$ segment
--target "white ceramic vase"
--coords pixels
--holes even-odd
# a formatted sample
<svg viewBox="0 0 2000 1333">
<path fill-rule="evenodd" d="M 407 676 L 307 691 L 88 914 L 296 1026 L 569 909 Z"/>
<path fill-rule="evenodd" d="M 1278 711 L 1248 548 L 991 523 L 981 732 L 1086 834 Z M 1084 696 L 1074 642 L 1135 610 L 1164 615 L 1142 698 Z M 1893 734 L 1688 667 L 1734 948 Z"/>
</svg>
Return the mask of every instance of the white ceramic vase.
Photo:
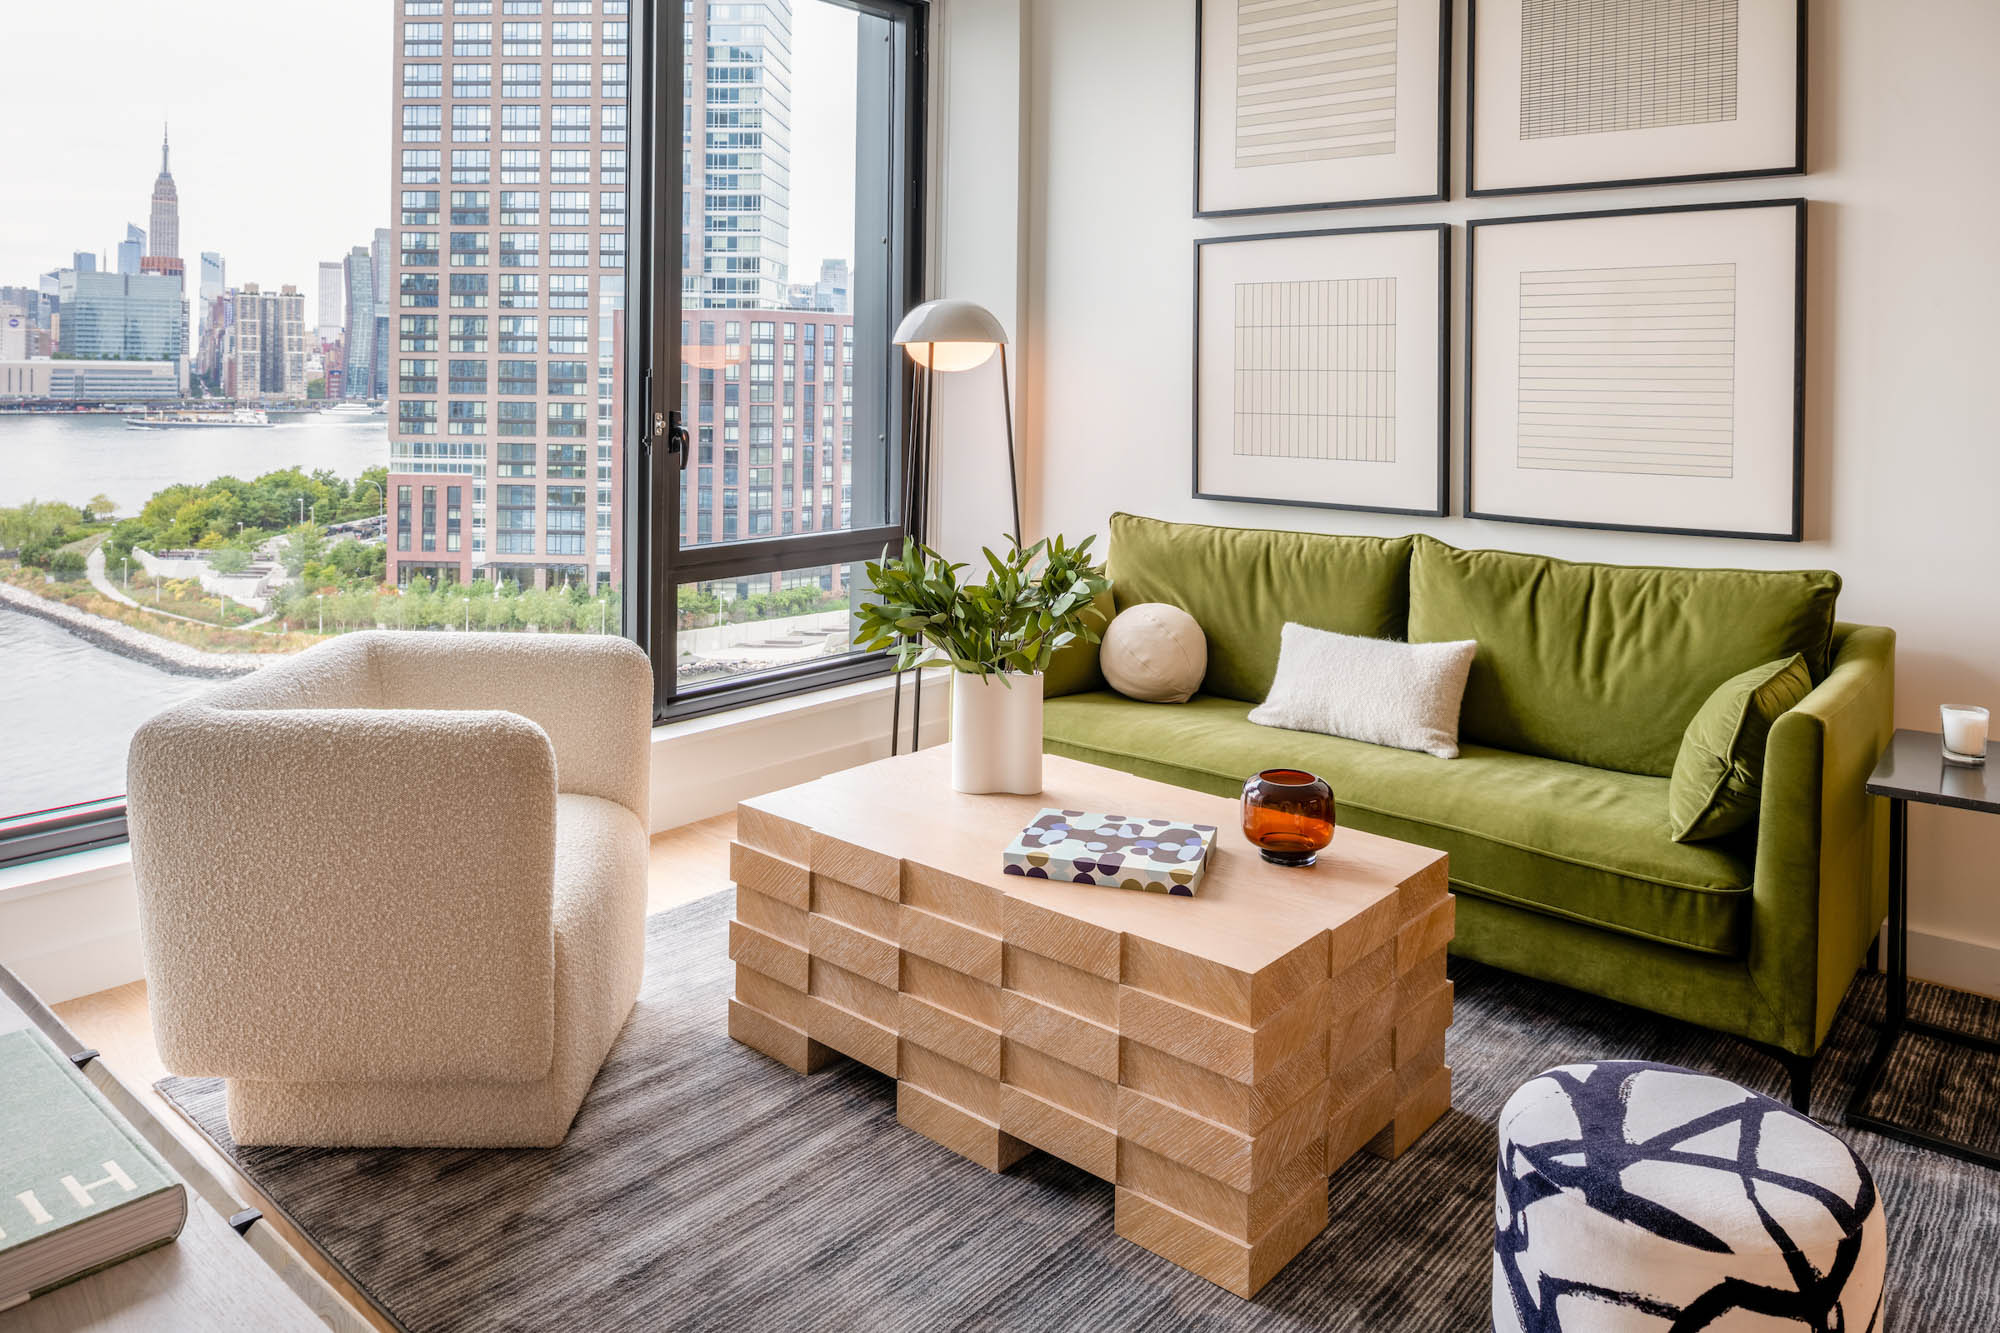
<svg viewBox="0 0 2000 1333">
<path fill-rule="evenodd" d="M 965 793 L 1002 793 L 1033 794 L 1042 791 L 1043 679 L 1041 673 L 980 676 L 961 672 L 953 674 L 951 708 L 952 782 L 954 790 Z"/>
</svg>

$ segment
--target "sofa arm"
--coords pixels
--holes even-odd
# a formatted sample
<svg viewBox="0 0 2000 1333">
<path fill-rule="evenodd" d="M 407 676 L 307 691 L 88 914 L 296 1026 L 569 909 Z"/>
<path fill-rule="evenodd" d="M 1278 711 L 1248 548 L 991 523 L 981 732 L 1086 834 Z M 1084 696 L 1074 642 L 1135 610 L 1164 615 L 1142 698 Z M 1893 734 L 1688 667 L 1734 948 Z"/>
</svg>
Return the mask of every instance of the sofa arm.
<svg viewBox="0 0 2000 1333">
<path fill-rule="evenodd" d="M 1833 665 L 1821 683 L 1771 727 L 1765 759 L 1753 891 L 1750 964 L 1758 989 L 1776 1014 L 1782 1047 L 1803 1055 L 1816 1049 L 1886 912 L 1887 876 L 1886 806 L 1865 793 L 1865 781 L 1893 735 L 1894 632 L 1879 627 L 1839 626 Z"/>
<path fill-rule="evenodd" d="M 198 700 L 156 716 L 134 735 L 128 762 L 128 815 L 150 1007 L 158 1048 L 167 1067 L 177 1073 L 275 1081 L 527 1081 L 546 1076 L 553 1057 L 554 1005 L 552 914 L 556 760 L 538 726 L 509 712 L 305 709 L 234 710 Z"/>
<path fill-rule="evenodd" d="M 561 791 L 610 799 L 633 811 L 644 827 L 651 829 L 650 782 L 653 681 L 649 658 L 636 644 L 615 636 L 502 633 L 456 634 L 377 632 L 367 635 L 384 706 L 441 709 L 498 709 L 516 713 L 540 725 L 553 745 Z"/>
</svg>

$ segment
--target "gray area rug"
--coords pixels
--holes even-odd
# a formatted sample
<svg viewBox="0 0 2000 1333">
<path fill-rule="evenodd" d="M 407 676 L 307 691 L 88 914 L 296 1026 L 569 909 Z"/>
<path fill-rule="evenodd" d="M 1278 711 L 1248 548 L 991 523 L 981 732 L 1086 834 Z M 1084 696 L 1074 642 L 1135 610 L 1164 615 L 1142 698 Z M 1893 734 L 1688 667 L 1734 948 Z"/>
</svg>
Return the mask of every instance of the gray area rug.
<svg viewBox="0 0 2000 1333">
<path fill-rule="evenodd" d="M 1451 1331 L 1487 1328 L 1494 1120 L 1512 1090 L 1546 1066 L 1587 1058 L 1651 1059 L 1694 1067 L 1782 1096 L 1777 1064 L 1738 1042 L 1618 1005 L 1454 960 L 1457 1017 L 1448 1041 L 1455 1107 L 1397 1163 L 1359 1156 L 1332 1178 L 1330 1227 L 1249 1303 L 1112 1234 L 1113 1187 L 1041 1153 L 996 1177 L 895 1123 L 894 1082 L 848 1061 L 805 1079 L 727 1038 L 726 891 L 649 920 L 646 990 L 562 1148 L 514 1151 L 242 1149 L 229 1142 L 219 1080 L 167 1078 L 161 1091 L 390 1316 L 406 1330 L 582 1329 L 797 1330 L 1289 1329 Z M 1933 1333 L 2000 1328 L 2000 1173 L 1867 1134 L 1841 1131 L 1873 1168 L 1892 1223 L 1888 1328 Z M 2000 1142 L 2000 1063 L 1907 1039 L 1872 1109 L 1929 1112 L 1935 1124 Z M 1844 1107 L 1881 1015 L 1881 978 L 1864 976 L 1847 998 L 1816 1093 L 1822 1121 Z M 1920 985 L 1914 1003 L 1922 1017 L 2000 1034 L 2000 1004 Z"/>
</svg>

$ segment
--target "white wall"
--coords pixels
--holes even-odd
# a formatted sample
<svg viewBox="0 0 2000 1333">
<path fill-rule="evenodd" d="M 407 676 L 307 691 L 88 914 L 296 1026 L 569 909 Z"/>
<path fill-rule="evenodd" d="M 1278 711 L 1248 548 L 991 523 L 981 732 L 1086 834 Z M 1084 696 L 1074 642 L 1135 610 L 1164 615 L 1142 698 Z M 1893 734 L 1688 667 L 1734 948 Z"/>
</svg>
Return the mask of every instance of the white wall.
<svg viewBox="0 0 2000 1333">
<path fill-rule="evenodd" d="M 932 294 L 975 300 L 992 311 L 1017 338 L 1010 354 L 1011 389 L 1018 404 L 1027 375 L 1019 333 L 1026 310 L 1026 215 L 1021 206 L 1027 183 L 1025 0 L 940 0 L 934 11 L 930 175 L 932 210 L 927 252 Z M 998 358 L 974 370 L 938 376 L 930 543 L 955 560 L 976 561 L 981 546 L 1001 547 L 1012 522 Z M 1027 533 L 1034 533 L 1032 469 L 1025 465 L 1022 502 Z"/>
<path fill-rule="evenodd" d="M 1993 235 L 2000 194 L 1991 136 L 2000 119 L 2000 7 L 1987 0 L 1926 0 L 1920 11 L 1883 0 L 1812 0 L 1809 30 L 1809 174 L 1803 177 L 1204 222 L 1191 218 L 1195 14 L 1191 0 L 948 0 L 939 67 L 953 80 L 940 140 L 946 151 L 937 290 L 987 301 L 1018 334 L 1030 535 L 1100 531 L 1113 509 L 1211 523 L 1381 534 L 1423 529 L 1457 545 L 1512 548 L 1572 558 L 1670 564 L 1834 568 L 1846 579 L 1841 616 L 1899 631 L 1898 725 L 1935 729 L 1943 700 L 2000 703 L 2000 457 L 1993 389 L 2000 376 L 2000 254 Z M 1806 539 L 1801 545 L 1610 533 L 1194 501 L 1189 494 L 1192 240 L 1199 236 L 1804 194 L 1810 199 Z M 1918 974 L 2000 994 L 2000 819 L 1921 807 L 1911 814 L 1913 965 Z M 1004 496 L 971 457 L 946 466 L 941 510 L 950 539 L 966 550 L 1005 525 Z M 940 436 L 991 458 L 986 435 L 998 403 L 968 394 L 944 399 Z M 1454 128 L 1454 195 L 1463 195 L 1464 4 L 1460 3 Z M 1002 140 L 1014 125 L 1026 130 L 1018 160 Z M 1463 230 L 1452 238 L 1461 289 Z M 1017 185 L 1018 218 L 1004 196 Z"/>
</svg>

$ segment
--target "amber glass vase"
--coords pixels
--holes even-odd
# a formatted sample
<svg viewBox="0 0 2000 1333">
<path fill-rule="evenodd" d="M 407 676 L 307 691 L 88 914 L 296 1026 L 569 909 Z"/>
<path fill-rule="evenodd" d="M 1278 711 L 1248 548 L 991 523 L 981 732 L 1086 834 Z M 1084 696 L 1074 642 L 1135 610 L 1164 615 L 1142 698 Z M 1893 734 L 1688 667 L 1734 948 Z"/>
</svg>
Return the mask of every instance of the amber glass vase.
<svg viewBox="0 0 2000 1333">
<path fill-rule="evenodd" d="M 1258 848 L 1265 860 L 1284 866 L 1308 866 L 1314 863 L 1318 851 L 1329 845 L 1336 827 L 1334 797 L 1330 785 L 1310 772 L 1283 768 L 1262 771 L 1245 784 L 1242 799 L 1242 828 L 1249 841 Z"/>
</svg>

